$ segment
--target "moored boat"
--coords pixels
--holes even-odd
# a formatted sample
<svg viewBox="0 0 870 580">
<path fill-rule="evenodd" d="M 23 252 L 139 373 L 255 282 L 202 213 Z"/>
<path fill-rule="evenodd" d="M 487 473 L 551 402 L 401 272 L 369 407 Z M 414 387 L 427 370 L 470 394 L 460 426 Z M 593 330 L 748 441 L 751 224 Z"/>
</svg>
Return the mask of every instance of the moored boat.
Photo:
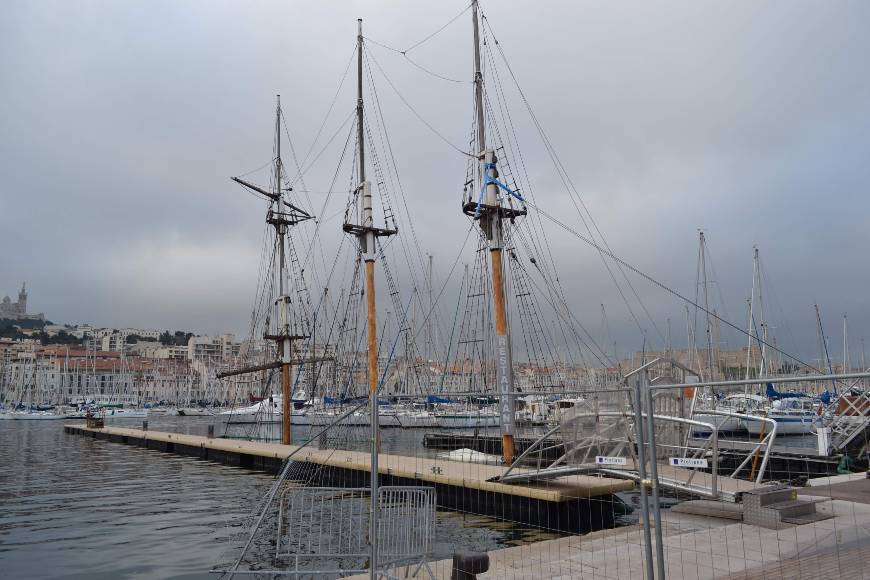
<svg viewBox="0 0 870 580">
<path fill-rule="evenodd" d="M 758 395 L 739 393 L 727 396 L 716 403 L 712 410 L 744 414 L 755 414 L 761 412 L 767 404 L 767 399 Z M 743 431 L 747 428 L 739 417 L 715 414 L 699 410 L 692 415 L 694 420 L 716 426 L 719 433 L 730 433 Z M 695 434 L 702 433 L 710 434 L 711 430 L 704 427 L 695 426 L 693 430 Z"/>
<path fill-rule="evenodd" d="M 824 426 L 826 419 L 819 413 L 820 403 L 811 397 L 795 397 L 775 400 L 765 414 L 759 414 L 759 419 L 744 419 L 743 422 L 750 435 L 761 435 L 762 431 L 767 429 L 766 424 L 760 417 L 764 416 L 777 422 L 777 435 L 810 434 L 814 433 L 817 427 Z"/>
</svg>

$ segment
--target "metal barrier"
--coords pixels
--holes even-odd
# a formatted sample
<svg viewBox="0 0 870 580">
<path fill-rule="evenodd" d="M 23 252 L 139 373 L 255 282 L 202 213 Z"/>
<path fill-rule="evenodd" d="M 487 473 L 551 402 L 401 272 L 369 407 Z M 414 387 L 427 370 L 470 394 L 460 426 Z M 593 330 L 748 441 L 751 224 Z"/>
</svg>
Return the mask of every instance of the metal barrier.
<svg viewBox="0 0 870 580">
<path fill-rule="evenodd" d="M 366 565 L 371 554 L 370 531 L 371 515 L 370 488 L 301 487 L 286 489 L 280 496 L 276 546 L 276 559 L 289 561 L 288 568 L 280 573 L 294 575 L 342 574 L 368 572 Z M 378 489 L 377 546 L 378 575 L 390 577 L 389 569 L 403 565 L 416 565 L 415 575 L 422 567 L 432 576 L 426 560 L 431 556 L 435 517 L 435 493 L 432 487 L 383 486 Z"/>
<path fill-rule="evenodd" d="M 378 508 L 379 567 L 384 568 L 408 564 L 416 564 L 425 565 L 425 559 L 431 554 L 435 519 L 435 492 L 433 487 L 383 486 L 378 489 Z"/>
</svg>

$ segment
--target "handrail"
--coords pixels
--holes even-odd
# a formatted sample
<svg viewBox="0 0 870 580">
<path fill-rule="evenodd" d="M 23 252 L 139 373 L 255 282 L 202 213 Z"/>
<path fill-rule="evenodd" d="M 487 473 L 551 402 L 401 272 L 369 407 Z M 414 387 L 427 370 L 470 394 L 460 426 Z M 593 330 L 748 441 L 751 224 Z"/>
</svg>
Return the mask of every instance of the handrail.
<svg viewBox="0 0 870 580">
<path fill-rule="evenodd" d="M 658 363 L 663 362 L 671 364 L 679 368 L 685 372 L 699 378 L 701 376 L 699 372 L 684 365 L 675 359 L 667 357 L 658 357 L 631 371 L 622 377 L 624 380 L 640 372 L 645 370 Z"/>
<path fill-rule="evenodd" d="M 730 386 L 738 386 L 768 383 L 809 382 L 814 382 L 866 378 L 870 377 L 870 372 L 863 372 L 859 373 L 829 374 L 823 375 L 804 375 L 786 376 L 766 377 L 742 380 L 714 381 L 665 385 L 655 385 L 648 387 L 655 390 L 685 388 L 717 387 Z"/>
<path fill-rule="evenodd" d="M 652 414 L 653 420 L 663 420 L 708 428 L 712 433 L 711 437 L 713 457 L 713 464 L 711 476 L 711 488 L 713 497 L 718 496 L 718 428 L 715 424 L 678 417 Z M 540 437 L 517 457 L 505 473 L 497 478 L 501 481 L 509 475 L 525 456 L 529 454 L 551 435 L 564 426 L 560 425 L 550 430 Z M 575 414 L 567 420 L 567 424 L 583 418 L 596 417 L 612 417 L 633 418 L 634 414 L 627 411 L 600 411 Z M 532 475 L 545 472 L 545 470 L 539 469 L 522 475 Z M 647 418 L 649 413 L 641 413 L 642 418 Z M 651 457 L 650 461 L 656 461 L 655 457 Z"/>
<path fill-rule="evenodd" d="M 711 410 L 704 413 L 726 416 L 730 416 L 744 419 L 759 420 L 772 424 L 772 428 L 769 434 L 764 437 L 747 456 L 741 464 L 732 472 L 732 477 L 738 473 L 746 464 L 754 453 L 763 445 L 765 445 L 765 452 L 756 482 L 757 484 L 761 484 L 766 467 L 768 462 L 770 451 L 776 436 L 777 424 L 775 420 L 768 417 L 756 415 L 751 415 L 726 411 Z"/>
<path fill-rule="evenodd" d="M 629 378 L 634 375 L 649 368 L 664 359 L 660 358 L 662 357 L 657 357 L 651 361 L 642 365 L 639 367 L 627 373 L 623 378 L 624 380 Z"/>
</svg>

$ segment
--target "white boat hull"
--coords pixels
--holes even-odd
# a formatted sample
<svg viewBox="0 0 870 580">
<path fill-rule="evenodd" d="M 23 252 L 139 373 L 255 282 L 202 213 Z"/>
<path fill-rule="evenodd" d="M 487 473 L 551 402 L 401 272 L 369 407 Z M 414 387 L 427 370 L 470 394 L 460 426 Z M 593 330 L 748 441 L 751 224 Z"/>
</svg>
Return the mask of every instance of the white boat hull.
<svg viewBox="0 0 870 580">
<path fill-rule="evenodd" d="M 193 407 L 186 407 L 177 409 L 177 415 L 190 417 L 191 416 L 215 416 L 215 411 L 209 408 Z"/>
<path fill-rule="evenodd" d="M 13 412 L 7 413 L 0 414 L 0 419 L 11 420 L 59 420 L 67 418 L 65 415 L 61 415 L 45 412 Z"/>
<path fill-rule="evenodd" d="M 146 409 L 125 409 L 121 408 L 119 409 L 106 409 L 98 414 L 108 420 L 110 419 L 133 418 L 147 418 L 150 412 Z"/>
<path fill-rule="evenodd" d="M 806 415 L 802 416 L 795 416 L 783 417 L 769 416 L 777 423 L 776 435 L 785 435 L 810 434 L 815 433 L 816 427 L 819 426 L 819 417 L 815 415 Z M 760 436 L 763 428 L 765 434 L 769 433 L 770 429 L 769 423 L 760 419 L 746 419 L 742 421 L 750 435 Z"/>
<path fill-rule="evenodd" d="M 396 417 L 402 428 L 435 428 L 439 426 L 435 416 L 427 412 L 422 412 L 420 413 L 399 413 Z"/>
<path fill-rule="evenodd" d="M 339 412 L 315 412 L 308 415 L 311 425 L 320 426 L 326 426 L 332 424 L 341 417 L 345 413 Z M 371 417 L 368 413 L 362 412 L 355 412 L 341 420 L 340 424 L 346 426 L 371 426 Z M 400 420 L 396 414 L 383 414 L 379 416 L 378 424 L 382 428 L 402 427 Z"/>
<path fill-rule="evenodd" d="M 740 418 L 713 414 L 697 413 L 693 416 L 693 420 L 714 425 L 720 433 L 727 432 L 736 432 L 746 430 Z M 693 433 L 712 433 L 711 429 L 695 425 L 693 428 Z"/>
<path fill-rule="evenodd" d="M 436 413 L 437 427 L 445 429 L 450 429 L 469 428 L 467 429 L 480 428 L 497 427 L 499 424 L 499 415 L 491 413 L 450 413 L 440 414 Z"/>
</svg>

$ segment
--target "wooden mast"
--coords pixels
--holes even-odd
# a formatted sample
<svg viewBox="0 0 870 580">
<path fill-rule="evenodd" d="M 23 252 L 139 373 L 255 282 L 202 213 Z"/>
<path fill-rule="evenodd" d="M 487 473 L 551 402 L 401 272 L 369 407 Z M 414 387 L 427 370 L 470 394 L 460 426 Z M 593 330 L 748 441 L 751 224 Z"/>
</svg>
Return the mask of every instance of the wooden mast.
<svg viewBox="0 0 870 580">
<path fill-rule="evenodd" d="M 376 293 L 374 270 L 376 255 L 376 237 L 395 235 L 398 230 L 375 227 L 373 218 L 371 184 L 366 180 L 365 161 L 365 132 L 363 98 L 363 50 L 362 19 L 358 19 L 357 54 L 357 118 L 358 164 L 359 184 L 356 190 L 359 206 L 359 224 L 345 223 L 342 230 L 357 237 L 362 257 L 365 263 L 365 290 L 367 306 L 367 335 L 368 385 L 370 401 L 371 443 L 371 477 L 370 481 L 372 517 L 370 523 L 370 537 L 371 549 L 369 566 L 372 579 L 376 576 L 377 564 L 377 522 L 378 456 L 380 449 L 378 397 L 378 357 L 377 334 Z"/>
<path fill-rule="evenodd" d="M 397 230 L 375 227 L 373 218 L 371 184 L 366 180 L 365 163 L 365 133 L 363 99 L 363 84 L 362 80 L 363 68 L 362 58 L 363 50 L 362 20 L 358 19 L 358 85 L 357 114 L 358 164 L 359 182 L 355 194 L 358 198 L 360 224 L 344 223 L 343 230 L 356 236 L 359 242 L 361 254 L 365 264 L 365 290 L 367 302 L 367 334 L 368 384 L 372 407 L 372 437 L 374 450 L 379 448 L 377 401 L 378 379 L 377 326 L 374 268 L 376 257 L 376 238 L 397 234 Z M 372 461 L 378 461 L 375 454 Z"/>
<path fill-rule="evenodd" d="M 280 314 L 280 328 L 277 341 L 280 348 L 280 355 L 282 375 L 282 444 L 288 445 L 292 442 L 291 423 L 292 414 L 290 402 L 291 397 L 290 376 L 290 355 L 291 348 L 289 314 L 289 297 L 287 293 L 285 253 L 285 246 L 286 224 L 279 222 L 276 226 L 278 235 L 279 265 L 279 294 L 278 299 Z M 280 94 L 277 98 L 276 124 L 275 193 L 277 197 L 277 211 L 280 217 L 283 211 L 280 118 L 281 114 L 280 103 Z"/>
<path fill-rule="evenodd" d="M 477 158 L 483 165 L 482 173 L 483 179 L 481 198 L 477 203 L 469 199 L 463 206 L 464 213 L 475 216 L 488 242 L 490 254 L 493 301 L 495 320 L 495 338 L 496 386 L 499 396 L 500 421 L 502 432 L 502 447 L 505 463 L 510 465 L 514 458 L 514 426 L 515 418 L 513 390 L 512 359 L 505 295 L 503 256 L 503 218 L 513 218 L 526 214 L 525 210 L 504 207 L 500 205 L 497 160 L 494 150 L 486 148 L 485 129 L 485 117 L 483 93 L 483 79 L 480 62 L 480 42 L 477 0 L 473 0 L 472 7 L 474 42 L 474 82 L 476 114 Z"/>
<path fill-rule="evenodd" d="M 358 18 L 358 44 L 357 48 L 358 72 L 357 127 L 360 192 L 360 215 L 362 230 L 358 235 L 365 263 L 365 283 L 367 303 L 367 343 L 369 392 L 372 399 L 372 417 L 373 435 L 379 452 L 379 434 L 376 428 L 378 415 L 377 408 L 378 367 L 376 297 L 374 274 L 375 252 L 375 233 L 373 227 L 372 201 L 370 183 L 366 180 L 363 93 L 363 49 L 362 20 Z"/>
<path fill-rule="evenodd" d="M 291 360 L 292 340 L 306 338 L 308 336 L 291 334 L 289 282 L 285 256 L 285 240 L 288 227 L 314 217 L 283 198 L 283 193 L 293 188 L 282 188 L 283 171 L 281 159 L 281 113 L 280 95 L 278 95 L 276 108 L 274 185 L 272 191 L 248 182 L 238 177 L 232 177 L 233 181 L 268 198 L 275 203 L 275 210 L 269 209 L 266 221 L 275 228 L 279 270 L 279 291 L 275 303 L 279 309 L 279 321 L 276 335 L 264 334 L 264 338 L 275 341 L 278 347 L 278 362 L 235 370 L 219 374 L 218 378 L 262 371 L 273 368 L 281 368 L 282 380 L 282 443 L 288 445 L 292 442 L 291 429 L 292 406 L 291 401 L 292 365 L 307 361 L 295 361 Z"/>
</svg>

